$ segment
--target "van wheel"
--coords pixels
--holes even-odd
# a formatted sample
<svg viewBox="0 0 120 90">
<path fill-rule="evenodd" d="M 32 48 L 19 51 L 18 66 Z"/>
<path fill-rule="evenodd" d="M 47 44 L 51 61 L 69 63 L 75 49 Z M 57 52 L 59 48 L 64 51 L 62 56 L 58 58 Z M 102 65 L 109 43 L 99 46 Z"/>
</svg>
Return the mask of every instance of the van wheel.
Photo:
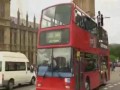
<svg viewBox="0 0 120 90">
<path fill-rule="evenodd" d="M 85 84 L 85 90 L 90 90 L 90 85 L 88 81 L 86 81 Z"/>
<path fill-rule="evenodd" d="M 35 77 L 32 77 L 30 84 L 33 85 L 35 84 Z"/>
<path fill-rule="evenodd" d="M 14 82 L 13 81 L 9 81 L 8 84 L 8 90 L 13 90 L 14 86 Z"/>
</svg>

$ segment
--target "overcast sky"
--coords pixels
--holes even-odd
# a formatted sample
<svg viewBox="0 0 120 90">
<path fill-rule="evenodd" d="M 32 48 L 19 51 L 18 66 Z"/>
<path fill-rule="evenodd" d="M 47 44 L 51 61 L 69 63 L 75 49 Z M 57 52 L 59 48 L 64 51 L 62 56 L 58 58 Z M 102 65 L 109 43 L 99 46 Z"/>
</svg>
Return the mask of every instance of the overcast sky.
<svg viewBox="0 0 120 90">
<path fill-rule="evenodd" d="M 119 13 L 120 7 L 120 0 L 95 0 L 96 3 L 95 8 L 96 6 L 96 11 L 95 11 L 97 15 L 97 11 L 101 11 L 102 14 L 106 17 L 111 17 L 107 19 L 104 19 L 104 25 L 105 23 L 104 28 L 108 31 L 109 41 L 111 43 L 119 43 L 120 45 L 120 11 Z M 29 15 L 29 19 L 32 20 L 33 20 L 33 18 L 34 14 L 37 18 L 38 23 L 40 19 L 40 15 L 42 8 L 44 8 L 50 5 L 52 5 L 58 3 L 69 2 L 72 0 L 11 0 L 11 16 L 17 17 L 15 16 L 17 16 L 16 13 L 18 9 L 18 7 L 21 13 L 21 17 L 24 18 L 25 18 L 25 14 L 28 13 Z"/>
</svg>

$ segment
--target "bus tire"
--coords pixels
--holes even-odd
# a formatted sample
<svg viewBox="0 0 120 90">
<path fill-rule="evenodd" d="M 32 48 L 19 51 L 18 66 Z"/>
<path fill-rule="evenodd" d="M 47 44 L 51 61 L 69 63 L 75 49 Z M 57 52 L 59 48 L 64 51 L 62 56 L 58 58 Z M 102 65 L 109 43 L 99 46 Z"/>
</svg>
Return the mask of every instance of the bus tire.
<svg viewBox="0 0 120 90">
<path fill-rule="evenodd" d="M 106 85 L 107 83 L 107 74 L 105 72 L 104 77 L 103 85 Z"/>
<path fill-rule="evenodd" d="M 8 83 L 7 89 L 9 90 L 13 90 L 14 86 L 14 80 L 10 80 Z"/>
<path fill-rule="evenodd" d="M 87 80 L 86 79 L 85 86 L 85 90 L 90 90 L 90 82 Z"/>
<path fill-rule="evenodd" d="M 100 90 L 100 86 L 98 86 L 98 87 L 93 90 Z"/>
</svg>

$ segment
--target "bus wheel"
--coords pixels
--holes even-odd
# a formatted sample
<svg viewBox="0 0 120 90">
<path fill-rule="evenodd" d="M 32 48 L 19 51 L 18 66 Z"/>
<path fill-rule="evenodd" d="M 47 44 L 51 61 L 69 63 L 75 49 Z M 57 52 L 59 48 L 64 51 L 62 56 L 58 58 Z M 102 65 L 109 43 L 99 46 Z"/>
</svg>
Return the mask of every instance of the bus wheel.
<svg viewBox="0 0 120 90">
<path fill-rule="evenodd" d="M 103 85 L 106 85 L 107 83 L 107 75 L 105 74 L 104 76 Z"/>
<path fill-rule="evenodd" d="M 100 90 L 100 86 L 94 89 L 95 90 Z"/>
<path fill-rule="evenodd" d="M 11 79 L 8 83 L 8 88 L 7 86 L 8 90 L 13 90 L 14 86 L 14 83 Z"/>
<path fill-rule="evenodd" d="M 85 90 L 90 90 L 90 84 L 87 80 L 85 83 Z"/>
</svg>

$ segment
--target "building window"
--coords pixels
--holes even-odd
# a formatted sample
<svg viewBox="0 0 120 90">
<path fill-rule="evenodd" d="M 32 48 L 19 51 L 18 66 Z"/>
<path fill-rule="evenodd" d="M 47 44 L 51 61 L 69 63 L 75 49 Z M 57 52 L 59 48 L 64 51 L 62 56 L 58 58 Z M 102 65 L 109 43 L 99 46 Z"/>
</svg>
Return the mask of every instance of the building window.
<svg viewBox="0 0 120 90">
<path fill-rule="evenodd" d="M 29 48 L 28 50 L 28 58 L 31 64 L 31 54 Z"/>
<path fill-rule="evenodd" d="M 12 46 L 12 28 L 10 31 L 10 43 Z"/>
<path fill-rule="evenodd" d="M 18 31 L 14 30 L 14 45 L 18 44 L 17 43 L 16 41 L 17 39 L 17 32 Z"/>
<path fill-rule="evenodd" d="M 23 41 L 22 38 L 22 30 L 20 30 L 20 44 L 21 48 L 23 43 L 21 42 Z"/>
<path fill-rule="evenodd" d="M 33 37 L 34 33 L 32 31 L 31 33 L 31 44 L 33 47 Z"/>
<path fill-rule="evenodd" d="M 4 29 L 2 28 L 0 28 L 0 43 L 3 44 L 4 42 Z"/>
<path fill-rule="evenodd" d="M 21 47 L 24 47 L 25 45 L 25 31 L 21 30 L 20 33 L 20 43 Z"/>
<path fill-rule="evenodd" d="M 0 2 L 0 17 L 4 17 L 5 15 L 5 4 L 3 0 Z"/>
<path fill-rule="evenodd" d="M 33 62 L 33 53 L 34 52 L 30 51 L 28 53 L 28 58 L 30 63 L 32 64 Z"/>
<path fill-rule="evenodd" d="M 23 44 L 25 47 L 25 33 L 27 32 L 23 31 Z"/>
<path fill-rule="evenodd" d="M 29 32 L 28 38 L 29 46 L 32 47 L 33 45 L 33 32 Z"/>
<path fill-rule="evenodd" d="M 33 63 L 33 52 L 31 52 L 31 63 Z"/>
</svg>

